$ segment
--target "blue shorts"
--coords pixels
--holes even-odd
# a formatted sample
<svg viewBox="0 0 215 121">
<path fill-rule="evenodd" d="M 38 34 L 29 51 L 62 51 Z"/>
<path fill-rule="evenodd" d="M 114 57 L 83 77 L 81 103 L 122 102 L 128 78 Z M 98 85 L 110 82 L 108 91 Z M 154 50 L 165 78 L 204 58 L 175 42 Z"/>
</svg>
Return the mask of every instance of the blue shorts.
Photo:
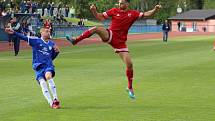
<svg viewBox="0 0 215 121">
<path fill-rule="evenodd" d="M 35 71 L 36 79 L 39 83 L 39 81 L 41 78 L 46 80 L 45 75 L 46 72 L 51 72 L 52 73 L 52 77 L 56 76 L 55 75 L 55 71 L 54 66 L 41 65 L 38 67 L 37 68 Z"/>
</svg>

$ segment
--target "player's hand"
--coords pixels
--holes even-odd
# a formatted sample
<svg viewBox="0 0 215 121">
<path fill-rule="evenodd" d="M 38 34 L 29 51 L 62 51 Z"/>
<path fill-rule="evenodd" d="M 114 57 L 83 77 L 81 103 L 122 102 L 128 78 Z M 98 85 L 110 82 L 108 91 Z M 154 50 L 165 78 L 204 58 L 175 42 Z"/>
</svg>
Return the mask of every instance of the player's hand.
<svg viewBox="0 0 215 121">
<path fill-rule="evenodd" d="M 5 28 L 5 32 L 9 34 L 14 34 L 14 30 L 11 28 Z"/>
<path fill-rule="evenodd" d="M 90 7 L 91 12 L 92 11 L 96 11 L 96 7 L 93 3 Z"/>
<path fill-rule="evenodd" d="M 60 51 L 59 47 L 55 45 L 54 47 L 53 47 L 55 52 L 60 52 Z"/>
<path fill-rule="evenodd" d="M 156 10 L 159 10 L 163 7 L 161 5 L 157 5 L 153 8 Z"/>
<path fill-rule="evenodd" d="M 213 48 L 214 52 L 215 50 L 215 45 Z"/>
</svg>

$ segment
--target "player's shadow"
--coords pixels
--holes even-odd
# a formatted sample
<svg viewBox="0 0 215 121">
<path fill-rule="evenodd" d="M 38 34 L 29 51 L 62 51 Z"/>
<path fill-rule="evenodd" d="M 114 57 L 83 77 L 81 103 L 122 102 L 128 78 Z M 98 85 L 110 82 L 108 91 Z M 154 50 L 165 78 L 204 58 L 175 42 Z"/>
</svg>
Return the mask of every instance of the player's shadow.
<svg viewBox="0 0 215 121">
<path fill-rule="evenodd" d="M 95 109 L 104 109 L 102 110 L 107 109 L 111 109 L 115 107 L 107 106 L 77 106 L 73 105 L 75 106 L 69 106 L 61 107 L 61 109 L 70 110 L 70 109 L 81 110 Z M 117 108 L 116 106 L 115 108 Z"/>
</svg>

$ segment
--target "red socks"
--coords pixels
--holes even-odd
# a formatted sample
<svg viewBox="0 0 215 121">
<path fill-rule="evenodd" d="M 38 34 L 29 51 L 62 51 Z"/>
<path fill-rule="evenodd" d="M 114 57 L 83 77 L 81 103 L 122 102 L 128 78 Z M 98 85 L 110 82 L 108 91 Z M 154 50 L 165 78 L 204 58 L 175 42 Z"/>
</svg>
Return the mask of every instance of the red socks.
<svg viewBox="0 0 215 121">
<path fill-rule="evenodd" d="M 89 31 L 91 30 L 86 30 L 83 34 L 76 38 L 75 44 L 76 43 L 77 43 L 86 38 L 88 38 L 93 34 Z"/>
<path fill-rule="evenodd" d="M 128 88 L 131 89 L 132 89 L 133 75 L 133 70 L 132 69 L 128 69 L 126 70 L 126 74 L 128 81 Z"/>
</svg>

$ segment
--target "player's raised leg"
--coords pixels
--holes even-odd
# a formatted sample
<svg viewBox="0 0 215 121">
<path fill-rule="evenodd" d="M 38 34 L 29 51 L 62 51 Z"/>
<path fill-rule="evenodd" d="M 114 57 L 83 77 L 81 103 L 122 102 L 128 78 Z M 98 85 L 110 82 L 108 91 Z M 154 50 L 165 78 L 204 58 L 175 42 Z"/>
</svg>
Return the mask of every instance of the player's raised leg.
<svg viewBox="0 0 215 121">
<path fill-rule="evenodd" d="M 86 38 L 88 38 L 94 34 L 100 35 L 99 36 L 102 40 L 103 41 L 105 42 L 108 41 L 109 37 L 109 33 L 108 30 L 107 30 L 103 27 L 95 27 L 97 26 L 93 27 L 87 30 L 80 35 L 81 36 L 75 37 L 69 37 L 67 34 L 66 39 L 72 43 L 74 45 Z"/>
<path fill-rule="evenodd" d="M 126 65 L 126 74 L 128 82 L 127 90 L 130 98 L 134 99 L 135 97 L 133 88 L 132 83 L 133 85 L 133 64 L 130 56 L 128 52 L 118 52 L 119 55 L 123 61 Z"/>
<path fill-rule="evenodd" d="M 57 94 L 56 86 L 52 77 L 52 72 L 49 72 L 49 71 L 45 73 L 45 76 L 48 83 L 49 84 L 49 88 L 53 97 L 53 101 L 52 108 L 56 109 L 60 108 L 60 103 L 58 99 Z"/>
</svg>

